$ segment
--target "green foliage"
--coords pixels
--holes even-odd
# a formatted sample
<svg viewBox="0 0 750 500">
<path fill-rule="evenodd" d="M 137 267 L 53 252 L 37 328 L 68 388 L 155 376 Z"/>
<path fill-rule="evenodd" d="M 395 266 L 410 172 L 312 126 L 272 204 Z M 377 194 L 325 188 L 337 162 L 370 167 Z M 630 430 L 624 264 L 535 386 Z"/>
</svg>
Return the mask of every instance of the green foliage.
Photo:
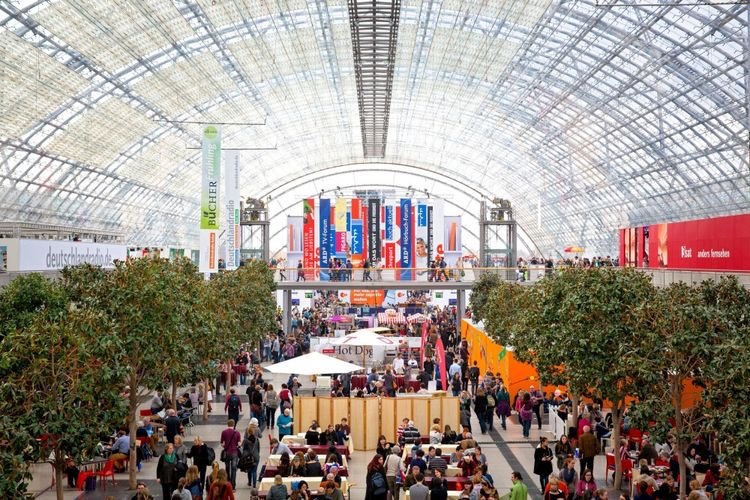
<svg viewBox="0 0 750 500">
<path fill-rule="evenodd" d="M 0 482 L 0 488 L 22 489 L 18 482 L 24 480 L 25 463 L 34 460 L 45 460 L 50 454 L 54 454 L 53 464 L 59 471 L 63 468 L 65 454 L 81 459 L 91 456 L 101 433 L 107 434 L 121 422 L 125 414 L 125 408 L 119 389 L 123 371 L 118 368 L 118 354 L 122 353 L 120 343 L 104 334 L 109 326 L 102 316 L 91 311 L 71 310 L 54 314 L 46 313 L 36 315 L 28 326 L 8 334 L 0 345 L 0 411 L 2 417 L 0 434 L 7 440 L 8 447 L 2 450 L 2 462 L 11 464 L 11 474 L 16 485 Z M 3 494 L 3 498 L 15 497 Z"/>
<path fill-rule="evenodd" d="M 750 365 L 745 354 L 750 351 L 750 291 L 743 287 L 733 278 L 723 278 L 719 283 L 709 282 L 702 287 L 703 300 L 717 310 L 724 323 L 720 341 L 711 346 L 704 366 L 703 381 L 707 389 L 703 392 L 706 409 L 708 430 L 716 432 L 725 449 L 723 456 L 727 469 L 722 475 L 721 487 L 725 498 L 750 498 L 750 489 L 746 480 L 750 473 L 750 381 Z"/>
<path fill-rule="evenodd" d="M 487 306 L 491 293 L 500 285 L 504 283 L 496 273 L 485 273 L 473 284 L 469 302 L 473 320 L 478 322 L 487 319 L 488 310 Z"/>
<path fill-rule="evenodd" d="M 43 311 L 55 312 L 66 308 L 68 303 L 64 290 L 54 282 L 37 273 L 29 273 L 16 278 L 0 290 L 0 340 L 9 333 L 19 328 L 23 328 L 31 323 L 38 312 Z"/>
</svg>

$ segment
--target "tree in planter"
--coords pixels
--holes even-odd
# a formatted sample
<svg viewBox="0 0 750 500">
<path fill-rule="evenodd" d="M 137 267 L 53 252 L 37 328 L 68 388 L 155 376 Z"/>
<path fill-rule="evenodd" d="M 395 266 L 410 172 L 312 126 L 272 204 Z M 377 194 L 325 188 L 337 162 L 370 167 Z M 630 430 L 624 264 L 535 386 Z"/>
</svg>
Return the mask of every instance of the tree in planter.
<svg viewBox="0 0 750 500">
<path fill-rule="evenodd" d="M 57 499 L 63 500 L 63 473 L 66 455 L 76 460 L 91 457 L 101 434 L 108 434 L 121 423 L 125 413 L 125 407 L 119 389 L 123 374 L 118 362 L 122 347 L 118 339 L 105 334 L 108 327 L 106 318 L 88 310 L 75 310 L 58 314 L 39 314 L 27 328 L 8 333 L 0 347 L 0 415 L 11 423 L 18 435 L 4 437 L 17 451 L 34 437 L 34 457 L 26 457 L 45 461 L 49 456 L 55 471 Z M 3 498 L 16 497 L 4 490 Z"/>
<path fill-rule="evenodd" d="M 708 283 L 702 289 L 705 301 L 715 307 L 724 323 L 720 339 L 710 349 L 704 368 L 704 382 L 706 386 L 704 396 L 708 430 L 714 432 L 723 449 L 722 454 L 726 470 L 722 472 L 720 488 L 726 498 L 750 498 L 750 486 L 747 479 L 750 475 L 750 383 L 750 366 L 745 355 L 750 349 L 750 291 L 739 284 L 736 278 L 723 278 L 719 283 Z"/>
<path fill-rule="evenodd" d="M 144 258 L 116 263 L 115 269 L 105 274 L 97 286 L 85 287 L 77 280 L 88 276 L 87 272 L 72 273 L 66 286 L 79 291 L 78 306 L 101 311 L 111 324 L 108 335 L 121 339 L 124 353 L 119 365 L 125 370 L 124 383 L 131 388 L 127 404 L 130 435 L 135 437 L 138 406 L 153 388 L 161 387 L 165 380 L 171 380 L 171 374 L 180 361 L 186 358 L 191 347 L 187 341 L 195 327 L 200 324 L 204 310 L 201 302 L 202 296 L 199 292 L 202 282 L 195 266 L 187 258 L 170 261 L 158 258 Z M 136 488 L 136 440 L 131 438 L 129 469 L 129 488 Z"/>
<path fill-rule="evenodd" d="M 492 293 L 496 290 L 499 285 L 506 283 L 505 280 L 501 280 L 497 274 L 493 273 L 485 273 L 472 285 L 472 292 L 469 301 L 473 320 L 477 322 L 486 319 L 489 313 L 489 303 Z"/>
<path fill-rule="evenodd" d="M 657 291 L 653 299 L 643 304 L 641 312 L 635 316 L 645 322 L 640 329 L 645 341 L 637 355 L 642 366 L 642 376 L 646 382 L 637 395 L 638 401 L 631 409 L 631 417 L 635 426 L 642 429 L 649 427 L 650 434 L 658 442 L 667 442 L 671 435 L 679 459 L 680 473 L 680 498 L 685 498 L 687 482 L 685 455 L 689 444 L 695 436 L 703 432 L 706 422 L 703 406 L 699 400 L 696 408 L 683 408 L 683 398 L 686 385 L 693 380 L 702 385 L 705 364 L 709 361 L 713 347 L 723 335 L 724 321 L 719 310 L 706 301 L 706 295 L 714 285 L 706 282 L 699 287 L 692 287 L 683 283 L 676 283 Z"/>
<path fill-rule="evenodd" d="M 589 385 L 591 394 L 612 403 L 613 441 L 619 444 L 620 434 L 620 424 L 626 405 L 626 397 L 636 394 L 638 389 L 648 382 L 650 375 L 644 376 L 644 368 L 638 354 L 643 348 L 644 336 L 642 331 L 643 323 L 639 318 L 643 304 L 653 300 L 655 291 L 648 276 L 632 269 L 598 268 L 594 269 L 570 269 L 561 274 L 566 281 L 565 294 L 559 300 L 559 316 L 567 318 L 564 323 L 566 331 L 564 342 L 556 346 L 565 357 L 565 371 L 568 378 L 580 385 L 585 382 Z M 622 466 L 619 453 L 615 453 L 615 488 L 621 488 Z"/>
<path fill-rule="evenodd" d="M 578 397 L 587 394 L 590 384 L 587 374 L 576 370 L 569 362 L 569 353 L 574 353 L 578 356 L 585 356 L 586 347 L 577 342 L 575 327 L 568 324 L 569 316 L 561 314 L 560 305 L 563 299 L 574 287 L 577 274 L 564 272 L 559 274 L 548 276 L 531 287 L 508 283 L 503 283 L 496 287 L 488 303 L 485 325 L 489 333 L 501 344 L 513 347 L 516 358 L 535 367 L 539 373 L 540 379 L 550 384 L 565 385 L 573 401 L 572 410 L 573 421 L 577 420 L 577 406 Z"/>
<path fill-rule="evenodd" d="M 37 273 L 30 273 L 16 278 L 0 290 L 0 341 L 7 334 L 31 323 L 38 312 L 43 311 L 58 312 L 64 310 L 68 304 L 68 300 L 63 289 L 50 280 Z"/>
</svg>

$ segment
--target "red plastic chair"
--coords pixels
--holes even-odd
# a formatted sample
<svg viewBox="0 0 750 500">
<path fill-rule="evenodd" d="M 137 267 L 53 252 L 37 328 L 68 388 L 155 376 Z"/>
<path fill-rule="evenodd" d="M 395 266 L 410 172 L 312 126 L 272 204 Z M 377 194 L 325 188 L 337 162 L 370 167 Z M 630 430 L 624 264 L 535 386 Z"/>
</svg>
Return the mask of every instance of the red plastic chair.
<svg viewBox="0 0 750 500">
<path fill-rule="evenodd" d="M 635 444 L 636 448 L 640 449 L 641 444 L 643 436 L 643 433 L 638 429 L 634 429 L 632 428 L 629 430 L 628 439 L 629 442 Z"/>
<path fill-rule="evenodd" d="M 114 469 L 114 461 L 109 459 L 101 470 L 95 472 L 96 477 L 102 482 L 104 487 L 104 491 L 106 491 L 106 478 L 111 476 L 113 486 L 115 486 Z"/>
<path fill-rule="evenodd" d="M 605 484 L 607 483 L 610 471 L 612 471 L 613 477 L 614 482 L 614 476 L 616 468 L 615 465 L 615 457 L 613 453 L 606 453 L 606 463 L 605 480 Z"/>
<path fill-rule="evenodd" d="M 81 491 L 85 488 L 86 480 L 90 477 L 94 477 L 95 473 L 92 471 L 82 471 L 78 473 L 77 481 L 77 485 L 76 483 L 77 490 Z"/>
<path fill-rule="evenodd" d="M 141 409 L 139 413 L 140 416 L 143 417 L 150 417 L 153 415 L 150 409 Z"/>
</svg>

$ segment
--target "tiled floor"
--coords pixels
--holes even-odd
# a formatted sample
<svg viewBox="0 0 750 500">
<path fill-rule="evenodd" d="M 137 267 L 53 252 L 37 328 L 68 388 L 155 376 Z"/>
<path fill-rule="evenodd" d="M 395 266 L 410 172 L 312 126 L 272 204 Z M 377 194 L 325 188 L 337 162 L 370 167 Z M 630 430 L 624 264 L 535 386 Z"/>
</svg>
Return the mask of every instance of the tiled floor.
<svg viewBox="0 0 750 500">
<path fill-rule="evenodd" d="M 489 470 L 501 495 L 507 492 L 512 485 L 510 477 L 513 470 L 519 468 L 529 489 L 529 496 L 533 499 L 541 498 L 538 479 L 533 473 L 533 454 L 541 431 L 537 430 L 535 421 L 528 440 L 522 437 L 521 426 L 512 419 L 508 423 L 508 429 L 503 431 L 498 420 L 494 421 L 496 431 L 483 435 L 478 432 L 479 426 L 476 416 L 472 414 L 472 427 L 475 431 L 475 436 L 488 460 Z M 202 439 L 215 447 L 217 458 L 219 454 L 219 439 L 226 417 L 222 407 L 216 404 L 207 424 L 202 424 L 199 416 L 196 427 L 186 437 L 186 444 L 190 445 L 194 436 L 200 435 Z M 106 493 L 100 489 L 87 494 L 72 490 L 65 489 L 65 499 L 103 499 L 108 495 L 112 495 L 118 500 L 129 500 L 133 495 L 133 491 L 127 491 L 127 474 L 116 474 L 116 488 L 108 485 Z M 359 500 L 364 498 L 364 481 L 366 465 L 374 453 L 366 452 L 355 452 L 349 462 L 350 470 L 350 481 L 357 484 L 351 489 L 351 500 Z M 161 499 L 161 489 L 155 479 L 157 460 L 153 459 L 143 463 L 142 471 L 138 475 L 138 479 L 145 482 L 156 499 Z M 236 496 L 238 500 L 248 498 L 248 489 L 247 476 L 239 471 L 237 480 L 238 490 Z M 603 474 L 605 467 L 605 457 L 601 455 L 596 458 L 595 471 L 599 483 L 603 485 Z M 249 409 L 246 404 L 243 386 L 239 391 L 243 396 L 243 405 L 244 415 L 238 425 L 238 429 L 244 429 L 248 422 Z M 48 485 L 51 479 L 49 468 L 43 468 L 41 473 L 47 477 L 38 477 L 35 483 Z M 261 449 L 261 463 L 264 463 L 268 453 L 267 439 L 264 433 Z M 55 500 L 54 488 L 43 493 L 38 497 L 42 500 Z M 275 387 L 280 387 L 281 383 L 286 382 L 286 376 L 275 375 L 271 380 Z"/>
</svg>

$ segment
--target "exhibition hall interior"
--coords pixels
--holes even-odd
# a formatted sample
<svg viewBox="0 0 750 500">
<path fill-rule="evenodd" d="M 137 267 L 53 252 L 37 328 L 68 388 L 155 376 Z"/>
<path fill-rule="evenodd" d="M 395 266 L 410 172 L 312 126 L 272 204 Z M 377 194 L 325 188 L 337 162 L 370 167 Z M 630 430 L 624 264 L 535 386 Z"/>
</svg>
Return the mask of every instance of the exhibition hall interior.
<svg viewBox="0 0 750 500">
<path fill-rule="evenodd" d="M 0 0 L 0 498 L 53 500 L 555 500 L 740 500 L 750 498 L 750 293 L 750 2 L 705 0 Z"/>
</svg>

